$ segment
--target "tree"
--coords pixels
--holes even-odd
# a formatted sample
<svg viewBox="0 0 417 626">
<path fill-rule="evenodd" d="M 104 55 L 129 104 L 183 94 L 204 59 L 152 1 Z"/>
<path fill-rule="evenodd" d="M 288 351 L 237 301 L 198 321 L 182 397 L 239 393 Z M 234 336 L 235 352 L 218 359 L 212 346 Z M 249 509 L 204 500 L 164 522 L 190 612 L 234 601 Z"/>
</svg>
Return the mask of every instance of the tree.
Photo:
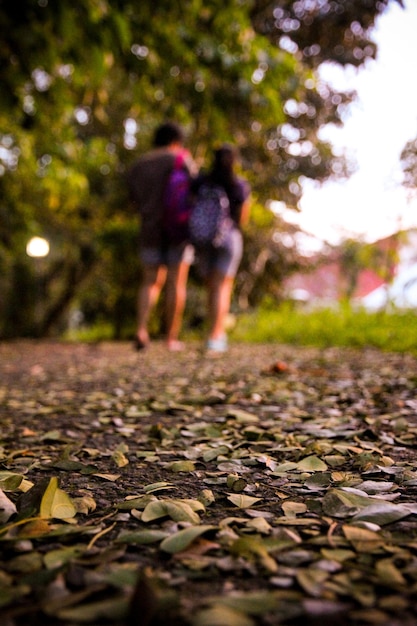
<svg viewBox="0 0 417 626">
<path fill-rule="evenodd" d="M 335 62 L 341 65 L 351 65 L 357 67 L 363 64 L 365 60 L 375 58 L 377 48 L 371 37 L 376 18 L 386 9 L 390 0 L 266 0 L 255 0 L 251 13 L 251 17 L 256 29 L 270 39 L 275 45 L 284 47 L 301 56 L 304 64 L 316 69 L 322 62 Z M 403 7 L 403 0 L 396 0 Z"/>
<path fill-rule="evenodd" d="M 337 248 L 337 254 L 339 261 L 343 280 L 341 294 L 342 298 L 349 302 L 358 285 L 359 276 L 363 270 L 371 270 L 385 282 L 390 282 L 394 275 L 396 265 L 398 262 L 398 256 L 399 242 L 402 236 L 401 233 L 386 239 L 378 244 L 373 243 L 371 244 L 359 240 L 347 239 Z"/>
<path fill-rule="evenodd" d="M 337 93 L 318 79 L 317 66 L 327 60 L 358 65 L 376 52 L 367 36 L 373 21 L 389 2 L 289 2 L 197 0 L 184 6 L 167 0 L 134 2 L 127 0 L 89 0 L 75 5 L 68 0 L 54 3 L 43 0 L 0 0 L 0 78 L 3 86 L 0 96 L 0 215 L 4 218 L 0 235 L 1 286 L 8 295 L 0 306 L 0 335 L 14 335 L 15 304 L 11 294 L 27 289 L 27 281 L 19 282 L 19 276 L 34 271 L 24 253 L 26 241 L 33 234 L 44 234 L 54 245 L 42 277 L 46 296 L 43 317 L 33 329 L 34 319 L 19 334 L 44 334 L 58 328 L 71 303 L 91 298 L 92 291 L 98 293 L 96 306 L 117 319 L 127 283 L 135 282 L 138 268 L 134 240 L 136 217 L 129 211 L 123 176 L 136 152 L 147 148 L 154 128 L 163 118 L 176 118 L 188 131 L 191 149 L 202 164 L 216 138 L 235 141 L 241 150 L 243 163 L 261 205 L 275 197 L 295 208 L 301 194 L 303 177 L 321 181 L 348 173 L 344 159 L 334 155 L 330 145 L 319 137 L 319 128 L 328 123 L 342 124 L 343 111 L 355 94 Z M 264 236 L 248 241 L 249 258 L 258 258 L 260 245 L 269 247 L 275 225 L 269 222 Z M 336 41 L 342 41 L 345 54 L 341 55 Z M 122 241 L 124 255 L 117 254 Z"/>
<path fill-rule="evenodd" d="M 417 187 L 417 138 L 409 141 L 405 146 L 401 154 L 401 162 L 404 176 L 403 185 L 411 191 L 415 191 Z"/>
</svg>

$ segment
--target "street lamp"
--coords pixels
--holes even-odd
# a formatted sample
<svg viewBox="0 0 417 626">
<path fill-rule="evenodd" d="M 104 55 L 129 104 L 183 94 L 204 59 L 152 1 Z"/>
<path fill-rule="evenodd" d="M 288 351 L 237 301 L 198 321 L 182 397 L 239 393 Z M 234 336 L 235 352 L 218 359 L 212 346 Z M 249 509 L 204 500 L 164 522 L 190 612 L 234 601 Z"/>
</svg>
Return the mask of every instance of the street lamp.
<svg viewBox="0 0 417 626">
<path fill-rule="evenodd" d="M 50 249 L 49 242 L 45 239 L 41 237 L 35 236 L 30 239 L 27 244 L 26 248 L 26 252 L 28 256 L 35 258 L 39 258 L 46 257 L 49 253 Z"/>
<path fill-rule="evenodd" d="M 26 254 L 33 259 L 34 271 L 33 280 L 34 293 L 33 310 L 33 330 L 37 336 L 41 331 L 43 320 L 45 293 L 45 264 L 44 260 L 48 255 L 50 251 L 50 246 L 49 241 L 42 237 L 34 236 L 28 242 L 26 246 Z"/>
</svg>

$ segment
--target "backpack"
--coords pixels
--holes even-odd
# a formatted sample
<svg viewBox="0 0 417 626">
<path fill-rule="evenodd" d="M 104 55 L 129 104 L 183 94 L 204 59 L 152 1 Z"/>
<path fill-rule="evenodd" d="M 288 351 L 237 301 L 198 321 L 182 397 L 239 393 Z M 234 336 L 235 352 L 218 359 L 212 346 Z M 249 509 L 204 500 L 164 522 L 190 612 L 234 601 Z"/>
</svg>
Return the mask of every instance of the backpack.
<svg viewBox="0 0 417 626">
<path fill-rule="evenodd" d="M 189 232 L 191 242 L 198 248 L 206 247 L 210 245 L 216 248 L 223 247 L 227 244 L 228 237 L 233 227 L 233 221 L 230 216 L 230 206 L 228 197 L 224 189 L 219 186 L 207 183 L 203 183 L 198 189 L 197 196 L 194 202 L 189 221 Z"/>
<path fill-rule="evenodd" d="M 163 219 L 163 226 L 170 242 L 175 244 L 180 243 L 188 239 L 188 222 L 191 209 L 191 205 L 189 193 L 190 187 L 190 175 L 184 164 L 184 159 L 183 154 L 179 153 L 175 159 L 174 166 L 169 175 L 165 187 L 163 197 L 164 212 Z"/>
</svg>

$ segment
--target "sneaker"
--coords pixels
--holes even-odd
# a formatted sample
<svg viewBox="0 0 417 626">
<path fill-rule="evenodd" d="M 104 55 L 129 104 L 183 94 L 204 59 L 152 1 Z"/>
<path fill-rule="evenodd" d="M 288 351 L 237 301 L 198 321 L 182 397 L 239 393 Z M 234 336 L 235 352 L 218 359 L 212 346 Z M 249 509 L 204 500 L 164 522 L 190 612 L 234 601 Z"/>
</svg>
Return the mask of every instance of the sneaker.
<svg viewBox="0 0 417 626">
<path fill-rule="evenodd" d="M 214 339 L 210 339 L 207 341 L 206 348 L 208 352 L 220 352 L 218 353 L 226 352 L 228 348 L 228 345 L 226 336 L 225 336 Z"/>
<path fill-rule="evenodd" d="M 169 351 L 173 351 L 175 352 L 182 351 L 185 349 L 185 345 L 183 342 L 176 340 L 170 340 L 168 341 L 167 342 L 167 347 Z"/>
</svg>

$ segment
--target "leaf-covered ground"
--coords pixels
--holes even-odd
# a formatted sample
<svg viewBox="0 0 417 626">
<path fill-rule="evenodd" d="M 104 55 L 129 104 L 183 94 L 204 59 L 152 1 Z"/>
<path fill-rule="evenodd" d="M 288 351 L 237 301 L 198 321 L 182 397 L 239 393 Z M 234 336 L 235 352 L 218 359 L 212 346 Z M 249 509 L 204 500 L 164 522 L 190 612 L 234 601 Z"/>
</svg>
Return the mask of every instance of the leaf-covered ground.
<svg viewBox="0 0 417 626">
<path fill-rule="evenodd" d="M 409 356 L 340 349 L 318 350 L 275 345 L 232 345 L 228 355 L 212 359 L 200 353 L 198 344 L 189 344 L 185 353 L 168 353 L 158 342 L 144 353 L 134 353 L 127 342 L 84 345 L 21 341 L 0 344 L 0 614 L 2 626 L 146 625 L 227 626 L 278 625 L 409 625 L 417 623 L 417 361 Z"/>
</svg>

